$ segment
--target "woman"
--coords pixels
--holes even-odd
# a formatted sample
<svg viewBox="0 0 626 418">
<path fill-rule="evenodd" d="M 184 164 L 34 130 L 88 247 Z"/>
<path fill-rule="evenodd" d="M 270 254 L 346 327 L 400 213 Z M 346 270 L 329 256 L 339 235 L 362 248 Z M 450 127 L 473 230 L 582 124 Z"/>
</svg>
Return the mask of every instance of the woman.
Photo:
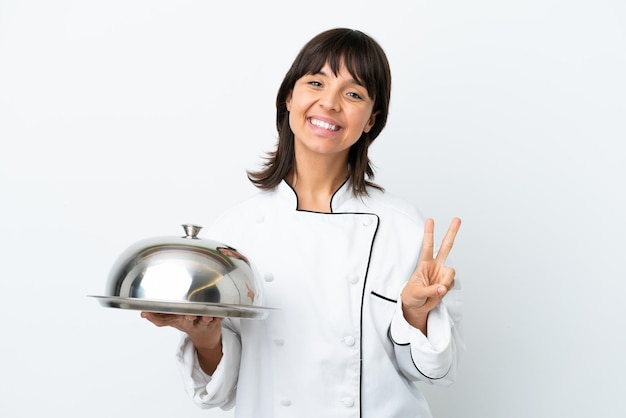
<svg viewBox="0 0 626 418">
<path fill-rule="evenodd" d="M 377 42 L 362 32 L 342 28 L 325 31 L 308 42 L 299 53 L 278 91 L 277 114 L 278 144 L 259 171 L 247 173 L 260 192 L 222 215 L 208 232 L 210 238 L 233 245 L 251 260 L 260 279 L 262 305 L 277 308 L 263 321 L 141 313 L 158 326 L 172 326 L 184 332 L 177 358 L 190 396 L 201 407 L 236 408 L 236 417 L 431 417 L 428 406 L 415 383 L 449 384 L 455 379 L 458 339 L 458 290 L 453 290 L 455 271 L 444 264 L 461 222 L 454 218 L 436 257 L 433 253 L 433 220 L 423 220 L 416 209 L 404 201 L 390 195 L 372 181 L 373 171 L 366 151 L 386 124 L 390 95 L 391 78 L 387 58 Z"/>
</svg>

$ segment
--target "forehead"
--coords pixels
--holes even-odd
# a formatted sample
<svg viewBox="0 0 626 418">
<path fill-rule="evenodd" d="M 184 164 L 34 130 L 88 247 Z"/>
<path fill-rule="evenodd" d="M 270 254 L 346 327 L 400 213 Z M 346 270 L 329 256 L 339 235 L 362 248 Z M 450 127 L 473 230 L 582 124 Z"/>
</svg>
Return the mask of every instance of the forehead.
<svg viewBox="0 0 626 418">
<path fill-rule="evenodd" d="M 360 84 L 351 72 L 344 66 L 346 65 L 341 65 L 338 69 L 334 70 L 330 65 L 330 64 L 326 63 L 320 70 L 315 73 L 320 74 L 328 76 L 344 78 L 351 82 L 355 83 Z"/>
<path fill-rule="evenodd" d="M 350 66 L 350 63 L 341 57 L 336 60 L 327 60 L 322 63 L 316 63 L 310 66 L 308 72 L 303 75 L 310 74 L 324 74 L 324 75 L 348 78 L 350 82 L 360 85 L 365 85 L 363 78 L 358 70 L 355 66 Z"/>
</svg>

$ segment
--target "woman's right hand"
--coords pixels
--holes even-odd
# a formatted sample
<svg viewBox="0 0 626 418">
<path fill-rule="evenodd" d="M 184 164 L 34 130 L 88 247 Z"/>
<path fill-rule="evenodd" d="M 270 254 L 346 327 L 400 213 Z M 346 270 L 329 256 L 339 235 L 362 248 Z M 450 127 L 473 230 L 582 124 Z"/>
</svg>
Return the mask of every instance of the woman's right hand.
<svg viewBox="0 0 626 418">
<path fill-rule="evenodd" d="M 214 349 L 221 345 L 221 324 L 224 318 L 218 317 L 187 315 L 170 314 L 150 312 L 141 312 L 141 317 L 147 319 L 158 327 L 171 326 L 187 334 L 194 345 L 197 349 Z"/>
<path fill-rule="evenodd" d="M 141 317 L 146 319 L 159 327 L 170 326 L 186 333 L 196 349 L 201 368 L 211 376 L 222 357 L 221 330 L 221 325 L 224 318 L 218 317 L 201 316 L 170 314 L 147 312 L 141 312 Z"/>
</svg>

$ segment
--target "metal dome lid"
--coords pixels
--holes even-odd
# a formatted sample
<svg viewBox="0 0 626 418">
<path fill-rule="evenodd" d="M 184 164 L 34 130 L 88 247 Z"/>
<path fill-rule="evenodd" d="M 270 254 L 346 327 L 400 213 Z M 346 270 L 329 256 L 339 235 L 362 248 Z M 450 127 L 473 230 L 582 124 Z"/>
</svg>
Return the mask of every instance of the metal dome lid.
<svg viewBox="0 0 626 418">
<path fill-rule="evenodd" d="M 103 296 L 89 296 L 96 297 L 102 306 L 116 308 L 176 314 L 224 317 L 255 318 L 260 319 L 265 317 L 271 309 L 258 305 L 259 286 L 252 268 L 247 257 L 228 245 L 214 240 L 199 238 L 198 234 L 203 227 L 191 224 L 183 224 L 185 235 L 181 237 L 172 236 L 147 238 L 133 244 L 120 254 L 114 263 L 110 271 Z"/>
</svg>

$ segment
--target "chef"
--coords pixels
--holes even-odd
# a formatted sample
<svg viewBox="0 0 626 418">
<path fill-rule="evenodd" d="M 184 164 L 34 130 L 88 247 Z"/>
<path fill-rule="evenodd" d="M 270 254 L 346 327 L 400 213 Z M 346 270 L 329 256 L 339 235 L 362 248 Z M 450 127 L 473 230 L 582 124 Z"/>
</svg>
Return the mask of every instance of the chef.
<svg viewBox="0 0 626 418">
<path fill-rule="evenodd" d="M 234 409 L 237 418 L 310 417 L 360 417 L 383 418 L 432 417 L 418 384 L 449 385 L 455 380 L 460 342 L 460 287 L 453 268 L 445 264 L 461 222 L 454 218 L 439 248 L 435 252 L 433 219 L 424 219 L 415 207 L 371 181 L 374 174 L 366 151 L 386 124 L 390 95 L 391 77 L 385 53 L 374 39 L 360 31 L 338 28 L 319 33 L 302 48 L 284 79 L 277 96 L 278 143 L 260 170 L 247 172 L 258 192 L 221 215 L 207 232 L 209 238 L 229 244 L 248 259 L 254 270 L 260 287 L 254 297 L 258 305 L 276 308 L 263 320 L 141 313 L 158 326 L 172 326 L 184 332 L 176 355 L 186 390 L 199 407 Z"/>
</svg>

